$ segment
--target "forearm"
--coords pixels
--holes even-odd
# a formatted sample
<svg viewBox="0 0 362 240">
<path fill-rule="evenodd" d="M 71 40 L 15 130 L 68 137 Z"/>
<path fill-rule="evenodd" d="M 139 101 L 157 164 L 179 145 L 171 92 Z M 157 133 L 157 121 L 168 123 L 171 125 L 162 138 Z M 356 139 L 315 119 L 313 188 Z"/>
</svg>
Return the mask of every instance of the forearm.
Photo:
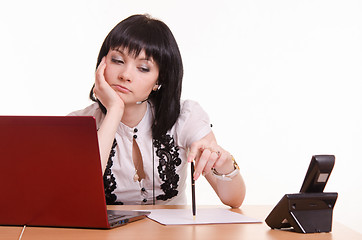
<svg viewBox="0 0 362 240">
<path fill-rule="evenodd" d="M 231 181 L 227 181 L 215 178 L 212 173 L 208 173 L 206 177 L 209 182 L 220 199 L 224 204 L 229 206 L 233 208 L 237 208 L 240 207 L 243 202 L 245 197 L 246 189 L 245 184 L 242 177 L 240 173 L 233 177 Z"/>
<path fill-rule="evenodd" d="M 122 117 L 120 113 L 116 112 L 108 111 L 98 131 L 98 138 L 101 161 L 102 171 L 103 174 L 106 168 L 109 156 L 113 143 L 116 132 L 120 122 L 121 117 Z"/>
<path fill-rule="evenodd" d="M 245 197 L 246 187 L 240 172 L 239 168 L 235 162 L 234 158 L 231 156 L 232 158 L 216 170 L 217 177 L 212 171 L 205 176 L 222 202 L 226 205 L 231 207 L 236 208 L 240 207 Z M 234 171 L 236 171 L 236 175 L 234 175 Z M 233 174 L 229 176 L 228 174 Z M 224 177 L 221 176 L 224 175 Z"/>
</svg>

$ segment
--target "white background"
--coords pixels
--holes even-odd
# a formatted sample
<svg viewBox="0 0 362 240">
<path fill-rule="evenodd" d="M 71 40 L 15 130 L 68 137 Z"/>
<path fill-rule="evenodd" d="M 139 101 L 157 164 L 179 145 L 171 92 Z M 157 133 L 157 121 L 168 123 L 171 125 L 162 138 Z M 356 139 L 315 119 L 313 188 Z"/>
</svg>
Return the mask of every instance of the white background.
<svg viewBox="0 0 362 240">
<path fill-rule="evenodd" d="M 247 185 L 247 196 L 244 204 L 264 204 L 275 205 L 285 193 L 294 193 L 299 191 L 312 155 L 317 154 L 335 154 L 336 164 L 325 191 L 337 191 L 339 195 L 334 211 L 334 219 L 362 233 L 362 179 L 361 174 L 362 146 L 362 2 L 358 0 L 251 0 L 219 1 L 203 0 L 163 1 L 159 0 L 147 1 L 84 1 L 64 0 L 58 1 L 20 0 L 16 1 L 0 1 L 0 91 L 0 115 L 63 115 L 89 105 L 88 94 L 94 80 L 94 73 L 98 51 L 106 35 L 118 22 L 132 14 L 147 13 L 164 21 L 172 30 L 178 42 L 183 57 L 185 69 L 183 99 L 193 99 L 201 103 L 210 116 L 219 144 L 232 153 L 238 161 Z M 197 182 L 197 204 L 221 204 L 204 179 Z"/>
</svg>

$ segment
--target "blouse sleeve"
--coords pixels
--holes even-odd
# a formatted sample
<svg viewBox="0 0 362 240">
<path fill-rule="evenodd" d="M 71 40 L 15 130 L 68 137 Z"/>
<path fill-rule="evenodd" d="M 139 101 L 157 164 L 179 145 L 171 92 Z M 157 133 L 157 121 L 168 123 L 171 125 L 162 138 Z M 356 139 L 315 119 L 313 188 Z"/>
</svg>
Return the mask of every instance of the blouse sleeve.
<svg viewBox="0 0 362 240">
<path fill-rule="evenodd" d="M 101 126 L 100 125 L 104 118 L 104 115 L 99 107 L 98 103 L 93 103 L 93 104 L 89 106 L 84 109 L 72 112 L 66 116 L 92 116 L 96 119 L 97 129 Z"/>
<path fill-rule="evenodd" d="M 185 100 L 185 101 L 181 103 L 181 110 L 180 115 L 175 125 L 178 142 L 179 146 L 189 148 L 193 142 L 197 141 L 206 136 L 211 130 L 209 118 L 207 114 L 197 102 L 189 100 Z"/>
</svg>

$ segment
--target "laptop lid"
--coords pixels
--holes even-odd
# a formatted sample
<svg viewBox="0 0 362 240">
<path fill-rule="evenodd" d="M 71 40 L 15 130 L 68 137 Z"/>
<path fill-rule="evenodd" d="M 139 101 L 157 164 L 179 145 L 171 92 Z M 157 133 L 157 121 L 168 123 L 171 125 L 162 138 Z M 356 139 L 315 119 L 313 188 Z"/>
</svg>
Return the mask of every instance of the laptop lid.
<svg viewBox="0 0 362 240">
<path fill-rule="evenodd" d="M 106 228 L 111 227 L 108 221 L 98 143 L 96 125 L 93 117 L 24 116 L 0 116 L 0 190 L 1 194 L 0 203 L 0 225 L 58 226 L 63 227 Z M 132 220 L 125 220 L 113 225 L 120 225 Z"/>
</svg>

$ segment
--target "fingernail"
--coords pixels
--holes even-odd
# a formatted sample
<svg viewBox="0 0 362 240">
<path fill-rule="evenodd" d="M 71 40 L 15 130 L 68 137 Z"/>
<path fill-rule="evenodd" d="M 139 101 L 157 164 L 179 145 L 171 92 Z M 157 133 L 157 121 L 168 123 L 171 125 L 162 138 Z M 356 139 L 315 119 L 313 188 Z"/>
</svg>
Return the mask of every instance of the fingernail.
<svg viewBox="0 0 362 240">
<path fill-rule="evenodd" d="M 199 178 L 200 174 L 201 173 L 195 172 L 194 173 L 194 180 L 197 180 Z"/>
</svg>

